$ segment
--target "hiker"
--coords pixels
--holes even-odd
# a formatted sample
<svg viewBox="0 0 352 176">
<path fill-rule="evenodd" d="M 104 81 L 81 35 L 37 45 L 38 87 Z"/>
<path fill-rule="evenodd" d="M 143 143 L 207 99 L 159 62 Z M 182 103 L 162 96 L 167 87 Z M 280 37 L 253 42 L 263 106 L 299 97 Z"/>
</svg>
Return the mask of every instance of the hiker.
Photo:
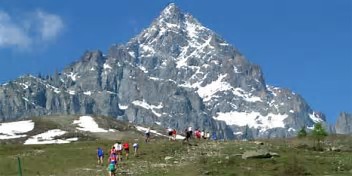
<svg viewBox="0 0 352 176">
<path fill-rule="evenodd" d="M 108 167 L 109 175 L 112 176 L 116 176 L 117 160 L 116 155 L 112 154 L 110 154 L 110 157 L 108 159 L 108 163 L 109 163 Z"/>
<path fill-rule="evenodd" d="M 213 141 L 217 140 L 217 137 L 216 132 L 213 132 L 212 135 L 212 140 L 215 140 Z"/>
<path fill-rule="evenodd" d="M 134 156 L 137 156 L 138 155 L 138 151 L 139 145 L 138 143 L 134 143 L 133 145 L 134 151 Z"/>
<path fill-rule="evenodd" d="M 109 154 L 111 155 L 112 154 L 116 155 L 116 150 L 115 145 L 113 146 L 112 147 Z"/>
<path fill-rule="evenodd" d="M 149 126 L 145 133 L 146 137 L 145 142 L 148 143 L 150 139 L 150 128 Z"/>
<path fill-rule="evenodd" d="M 190 137 L 192 137 L 192 133 L 193 133 L 191 125 L 189 128 L 188 126 L 188 132 L 190 133 Z"/>
<path fill-rule="evenodd" d="M 102 149 L 103 148 L 98 147 L 97 150 L 98 165 L 103 165 L 103 161 L 104 153 Z"/>
<path fill-rule="evenodd" d="M 176 129 L 173 129 L 172 134 L 173 140 L 176 141 L 177 132 Z"/>
<path fill-rule="evenodd" d="M 201 134 L 201 138 L 206 139 L 206 136 L 204 135 L 206 135 L 204 130 L 202 130 Z"/>
<path fill-rule="evenodd" d="M 171 128 L 167 128 L 167 133 L 169 137 L 169 140 L 172 140 L 173 130 Z"/>
<path fill-rule="evenodd" d="M 205 137 L 207 137 L 205 138 L 209 140 L 210 138 L 210 134 L 207 130 L 206 135 Z"/>
<path fill-rule="evenodd" d="M 129 151 L 129 143 L 127 141 L 123 144 L 123 148 L 126 154 L 126 161 L 128 159 Z"/>
<path fill-rule="evenodd" d="M 123 147 L 121 143 L 122 142 L 117 142 L 116 151 L 117 156 L 119 161 L 123 160 L 122 159 L 122 153 Z"/>
<path fill-rule="evenodd" d="M 196 139 L 200 140 L 201 136 L 201 133 L 199 129 L 196 129 L 195 134 Z"/>
<path fill-rule="evenodd" d="M 186 128 L 185 131 L 185 136 L 186 136 L 183 140 L 183 142 L 187 141 L 189 144 L 189 139 L 191 136 L 191 132 L 189 131 L 190 130 Z"/>
</svg>

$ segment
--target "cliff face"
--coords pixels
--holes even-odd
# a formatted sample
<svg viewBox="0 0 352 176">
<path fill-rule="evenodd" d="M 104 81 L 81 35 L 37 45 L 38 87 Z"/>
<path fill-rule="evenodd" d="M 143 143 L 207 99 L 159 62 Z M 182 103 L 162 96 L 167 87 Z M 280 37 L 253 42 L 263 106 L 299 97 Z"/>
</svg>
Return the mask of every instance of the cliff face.
<svg viewBox="0 0 352 176">
<path fill-rule="evenodd" d="M 342 112 L 337 119 L 337 121 L 335 125 L 335 132 L 338 134 L 352 134 L 352 114 L 344 112 Z"/>
<path fill-rule="evenodd" d="M 267 138 L 292 136 L 303 126 L 310 128 L 317 122 L 325 122 L 325 115 L 313 111 L 301 96 L 287 89 L 267 85 L 259 66 L 249 62 L 242 54 L 218 35 L 202 25 L 189 14 L 183 12 L 172 3 L 161 12 L 160 16 L 153 21 L 151 25 L 124 45 L 113 45 L 105 56 L 99 51 L 86 52 L 81 59 L 69 66 L 61 72 L 45 78 L 32 76 L 24 76 L 0 86 L 0 115 L 2 121 L 19 118 L 52 114 L 96 114 L 114 117 L 145 125 L 157 124 L 182 130 L 188 126 L 217 132 L 219 137 L 230 138 Z"/>
</svg>

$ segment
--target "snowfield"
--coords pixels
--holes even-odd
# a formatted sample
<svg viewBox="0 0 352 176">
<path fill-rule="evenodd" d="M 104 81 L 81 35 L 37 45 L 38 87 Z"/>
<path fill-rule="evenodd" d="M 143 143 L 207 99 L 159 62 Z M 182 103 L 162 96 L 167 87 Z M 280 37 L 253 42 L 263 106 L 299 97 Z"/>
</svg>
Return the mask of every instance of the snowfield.
<svg viewBox="0 0 352 176">
<path fill-rule="evenodd" d="M 78 138 L 60 139 L 53 139 L 56 138 L 54 137 L 61 136 L 67 133 L 68 132 L 58 129 L 54 129 L 31 137 L 25 141 L 24 145 L 28 145 L 43 144 L 60 144 L 69 143 L 73 141 L 77 141 L 78 139 Z"/>
<path fill-rule="evenodd" d="M 0 140 L 3 139 L 13 139 L 17 138 L 26 137 L 27 135 L 23 133 L 26 133 L 32 131 L 34 128 L 34 123 L 32 120 L 29 120 L 25 121 L 21 121 L 4 123 L 0 123 Z"/>
<path fill-rule="evenodd" d="M 259 112 L 242 112 L 232 111 L 234 112 L 218 113 L 217 112 L 217 116 L 213 117 L 214 119 L 223 121 L 228 125 L 246 126 L 260 129 L 261 133 L 269 129 L 276 128 L 284 128 L 285 126 L 284 120 L 289 116 L 286 114 L 274 114 L 270 113 L 266 116 L 262 116 Z"/>
<path fill-rule="evenodd" d="M 82 116 L 78 119 L 80 120 L 74 120 L 73 124 L 77 124 L 79 127 L 76 128 L 81 131 L 96 132 L 107 132 L 109 131 L 98 127 L 98 125 L 95 121 L 91 116 Z"/>
<path fill-rule="evenodd" d="M 319 123 L 324 121 L 320 118 L 318 116 L 314 111 L 313 114 L 309 114 L 310 119 L 315 123 Z"/>
<path fill-rule="evenodd" d="M 157 105 L 153 105 L 149 104 L 143 99 L 143 101 L 137 100 L 133 101 L 132 104 L 136 106 L 139 106 L 145 109 L 151 110 L 153 113 L 154 114 L 158 117 L 160 117 L 162 114 L 159 113 L 154 110 L 155 109 L 162 109 L 163 107 L 162 103 L 160 103 L 160 104 L 156 106 Z"/>
</svg>

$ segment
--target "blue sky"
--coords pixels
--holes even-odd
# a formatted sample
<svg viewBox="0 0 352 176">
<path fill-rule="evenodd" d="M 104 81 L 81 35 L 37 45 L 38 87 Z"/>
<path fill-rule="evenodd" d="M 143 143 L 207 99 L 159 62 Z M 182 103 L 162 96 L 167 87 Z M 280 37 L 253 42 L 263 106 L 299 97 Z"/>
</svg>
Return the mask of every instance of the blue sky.
<svg viewBox="0 0 352 176">
<path fill-rule="evenodd" d="M 216 32 L 237 48 L 252 62 L 258 64 L 262 67 L 267 83 L 272 85 L 289 88 L 295 92 L 301 94 L 313 109 L 324 112 L 328 117 L 328 122 L 334 122 L 340 111 L 352 112 L 352 0 L 298 0 L 294 1 L 274 0 L 266 0 L 230 1 L 226 0 L 208 1 L 192 1 L 188 0 L 172 1 L 159 0 L 147 1 L 128 0 L 123 2 L 102 0 L 49 1 L 45 0 L 0 1 L 0 84 L 27 73 L 36 74 L 40 72 L 46 74 L 62 69 L 70 63 L 76 60 L 87 50 L 94 50 L 98 49 L 106 52 L 113 43 L 124 43 L 148 26 L 151 22 L 169 2 L 174 2 L 182 9 L 190 13 L 204 25 Z"/>
</svg>

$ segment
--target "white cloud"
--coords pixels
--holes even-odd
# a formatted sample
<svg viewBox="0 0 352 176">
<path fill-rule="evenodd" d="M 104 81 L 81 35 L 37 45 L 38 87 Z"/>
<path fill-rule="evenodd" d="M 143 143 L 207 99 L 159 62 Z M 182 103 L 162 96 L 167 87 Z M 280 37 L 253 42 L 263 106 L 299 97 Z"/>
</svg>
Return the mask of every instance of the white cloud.
<svg viewBox="0 0 352 176">
<path fill-rule="evenodd" d="M 10 47 L 19 48 L 30 48 L 30 46 L 41 44 L 45 42 L 51 41 L 55 40 L 64 28 L 64 23 L 60 16 L 53 14 L 48 13 L 41 10 L 37 10 L 36 12 L 28 13 L 33 15 L 18 14 L 11 16 L 10 14 L 0 10 L 0 48 L 12 48 Z"/>
<path fill-rule="evenodd" d="M 11 18 L 7 13 L 3 12 L 0 11 L 0 47 L 12 46 L 23 47 L 27 47 L 31 42 L 31 40 L 27 35 L 23 29 L 13 22 Z"/>
<path fill-rule="evenodd" d="M 64 26 L 62 19 L 58 16 L 53 14 L 51 14 L 41 11 L 37 11 L 37 15 L 38 21 L 40 24 L 39 30 L 42 38 L 44 40 L 50 40 L 56 38 L 56 37 L 62 30 Z"/>
</svg>

